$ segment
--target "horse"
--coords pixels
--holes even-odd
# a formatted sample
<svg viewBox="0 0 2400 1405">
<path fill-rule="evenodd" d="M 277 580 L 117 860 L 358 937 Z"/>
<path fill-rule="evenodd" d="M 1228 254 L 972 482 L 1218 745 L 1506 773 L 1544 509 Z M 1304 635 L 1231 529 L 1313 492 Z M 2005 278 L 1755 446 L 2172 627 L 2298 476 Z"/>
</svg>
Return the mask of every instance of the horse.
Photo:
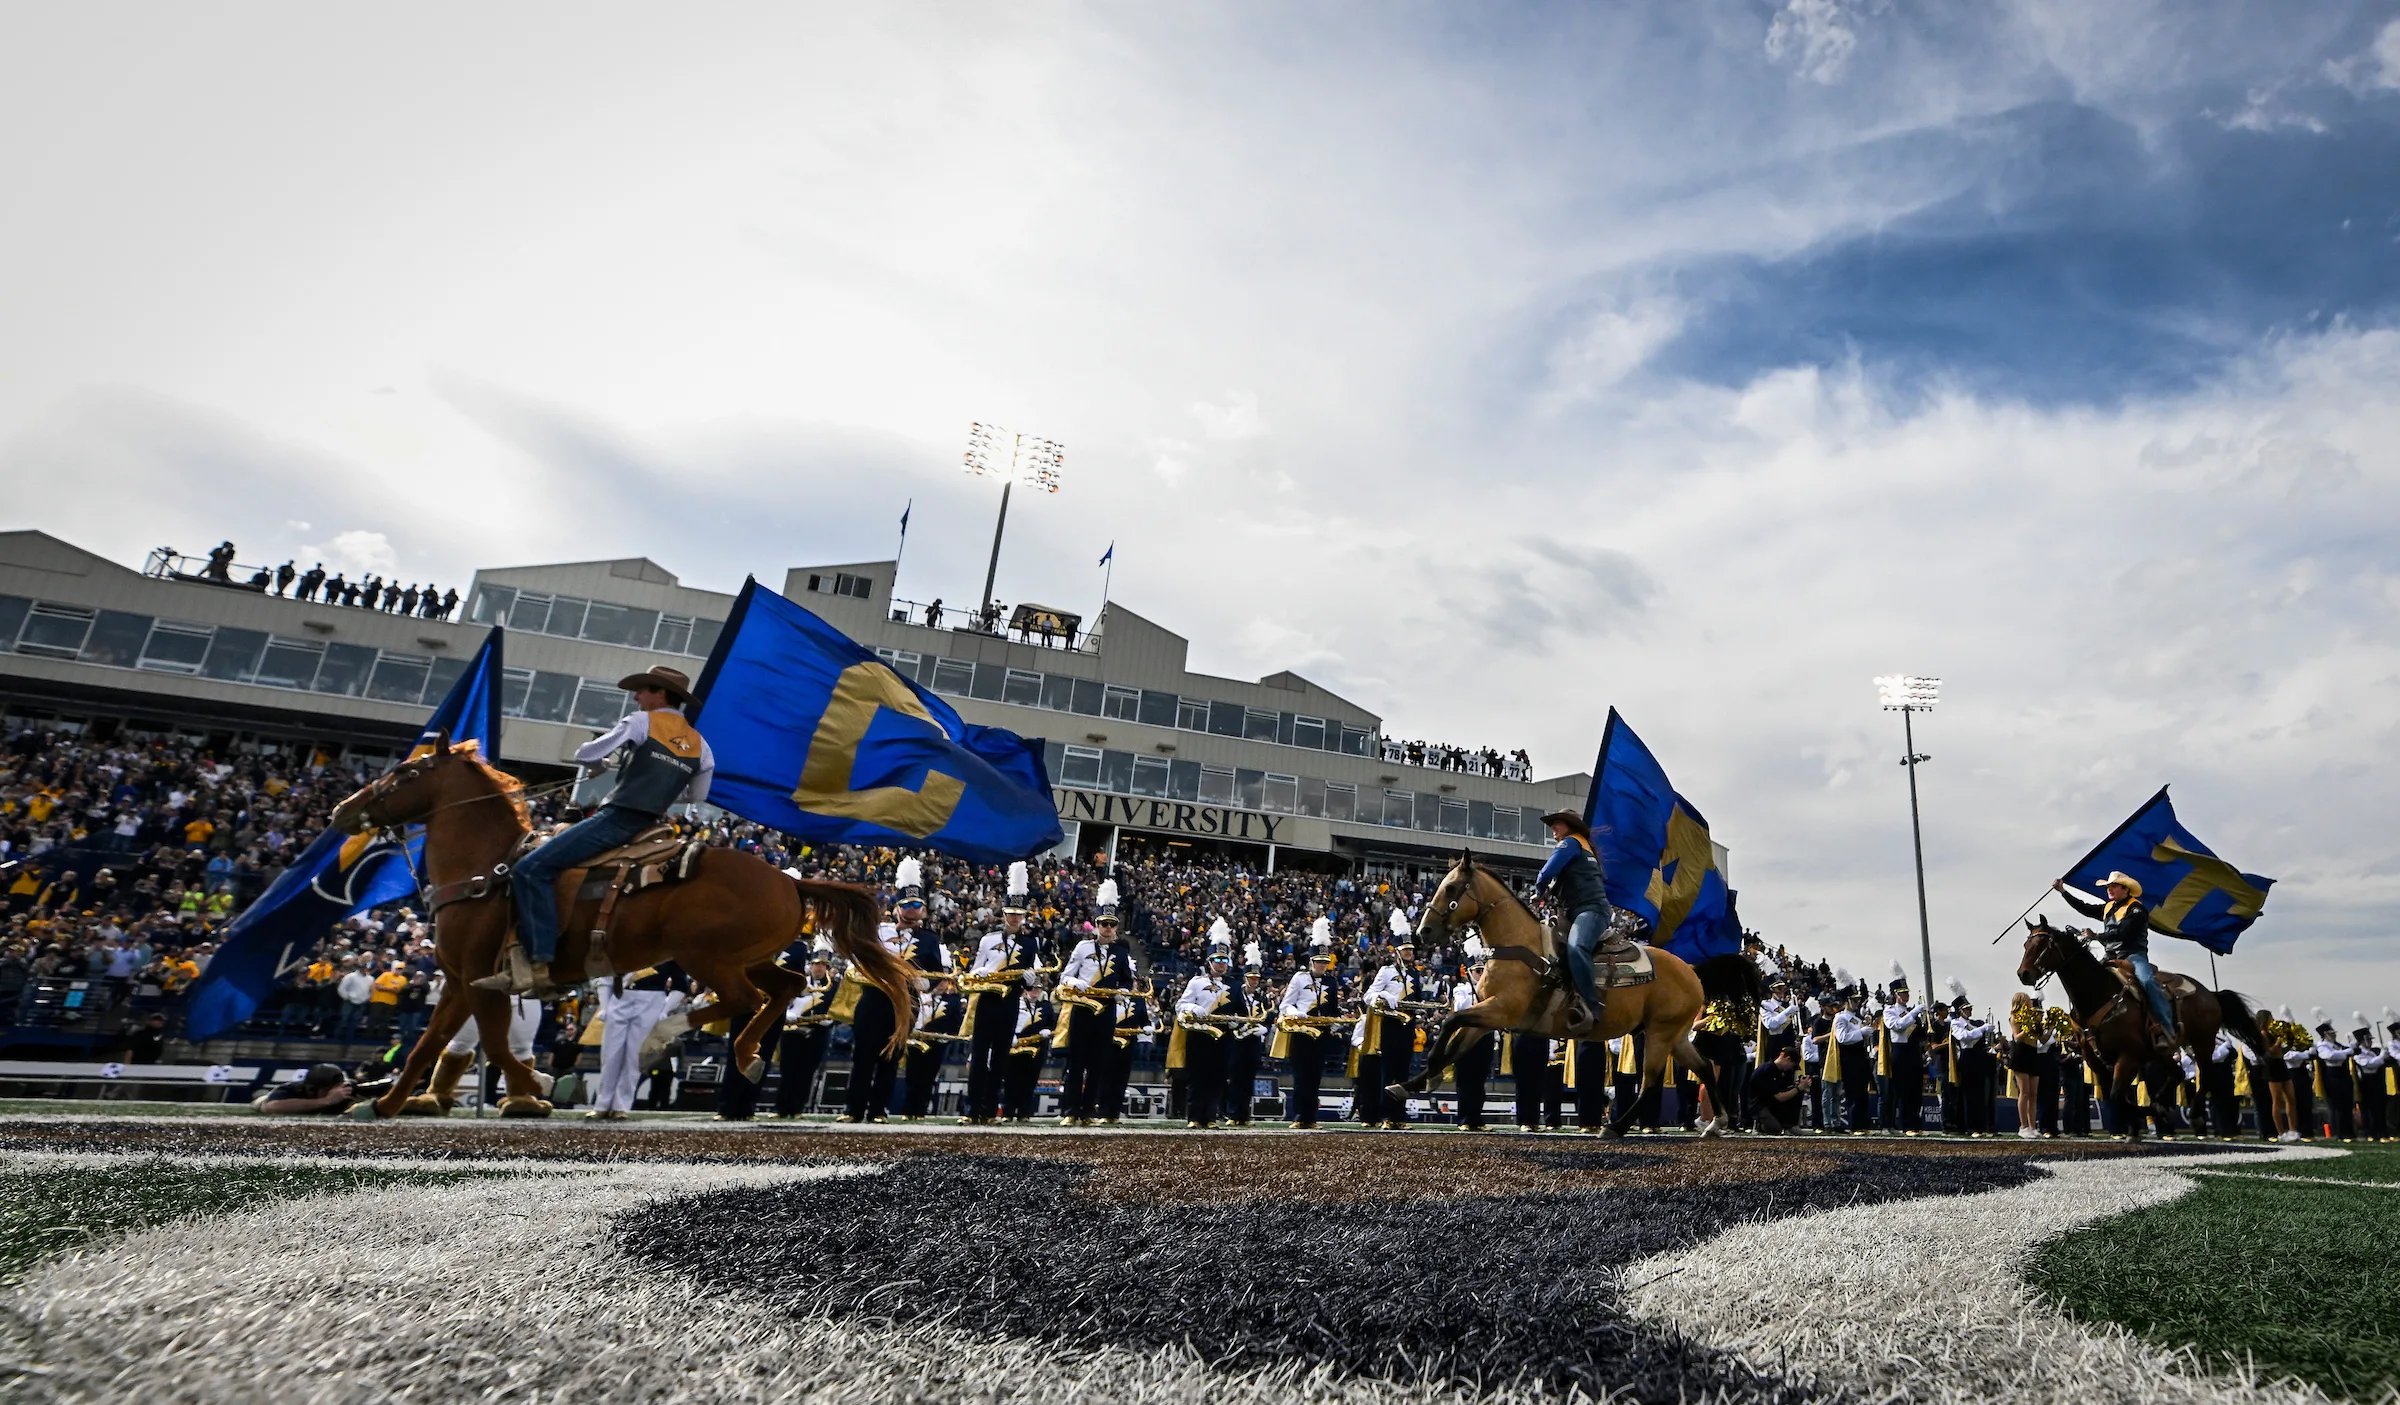
<svg viewBox="0 0 2400 1405">
<path fill-rule="evenodd" d="M 1425 907 L 1416 933 L 1419 941 L 1430 945 L 1472 925 L 1480 929 L 1493 954 L 1475 1004 L 1446 1016 L 1428 1042 L 1425 1069 L 1386 1090 L 1394 1098 L 1424 1091 L 1479 1039 L 1502 1031 L 1568 1038 L 1565 953 L 1552 933 L 1494 873 L 1477 865 L 1472 852 L 1463 852 Z M 1713 1066 L 1691 1043 L 1690 1033 L 1710 999 L 1731 999 L 1755 1004 L 1764 991 L 1757 968 L 1739 957 L 1711 957 L 1695 967 L 1663 948 L 1650 947 L 1656 977 L 1649 983 L 1607 991 L 1599 1025 L 1574 1032 L 1578 1040 L 1610 1040 L 1640 1028 L 1646 1035 L 1641 1097 L 1613 1111 L 1606 1136 L 1624 1137 L 1639 1104 L 1657 1096 L 1673 1060 L 1695 1074 L 1706 1089 L 1715 1115 L 1702 1126 L 1703 1136 L 1717 1136 L 1731 1112 Z"/>
<path fill-rule="evenodd" d="M 2142 1123 L 2131 1091 L 2145 1068 L 2159 1056 L 2152 1039 L 2148 1003 L 2130 980 L 2130 965 L 2102 960 L 2071 930 L 2051 927 L 2044 915 L 2026 921 L 2028 935 L 2017 974 L 2022 985 L 2035 988 L 2052 974 L 2059 978 L 2073 1015 L 2094 1057 L 2111 1064 L 2109 1095 L 2129 1142 L 2142 1139 Z M 2260 1054 L 2266 1048 L 2250 999 L 2230 990 L 2208 991 L 2197 980 L 2161 969 L 2157 976 L 2170 996 L 2178 1027 L 2186 1045 L 2202 1060 L 2213 1054 L 2219 1030 L 2228 1031 Z"/>
<path fill-rule="evenodd" d="M 440 998 L 393 1088 L 373 1103 L 377 1117 L 396 1115 L 470 1012 L 477 1021 L 486 1053 L 508 1079 L 503 1116 L 543 1116 L 549 1112 L 532 1069 L 507 1050 L 509 1003 L 505 993 L 474 989 L 470 982 L 495 970 L 515 927 L 506 873 L 532 830 L 520 783 L 486 763 L 473 741 L 454 746 L 444 732 L 424 751 L 341 801 L 331 819 L 336 829 L 361 835 L 424 824 L 423 881 L 433 892 L 436 957 L 446 977 Z M 879 904 L 873 892 L 854 885 L 796 879 L 745 851 L 706 848 L 688 877 L 623 896 L 612 915 L 606 945 L 612 968 L 623 973 L 671 961 L 718 994 L 739 1027 L 732 1064 L 754 1080 L 763 1072 L 759 1043 L 801 977 L 774 962 L 810 918 L 864 977 L 890 995 L 898 1016 L 888 1058 L 913 1025 L 913 973 L 878 940 Z M 578 868 L 561 879 L 561 970 L 584 970 L 599 902 L 575 902 L 585 871 Z"/>
</svg>

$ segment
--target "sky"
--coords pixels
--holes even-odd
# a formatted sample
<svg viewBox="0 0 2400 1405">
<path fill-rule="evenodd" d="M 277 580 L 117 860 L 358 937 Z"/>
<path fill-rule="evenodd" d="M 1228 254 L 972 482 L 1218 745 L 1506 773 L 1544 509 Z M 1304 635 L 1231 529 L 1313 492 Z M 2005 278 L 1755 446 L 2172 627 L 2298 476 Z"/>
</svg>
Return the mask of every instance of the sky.
<svg viewBox="0 0 2400 1405">
<path fill-rule="evenodd" d="M 976 596 L 998 490 L 959 467 L 968 424 L 993 421 L 1065 444 L 1064 489 L 1014 501 L 998 593 L 1089 612 L 1115 543 L 1114 597 L 1192 639 L 1194 667 L 1239 678 L 1293 668 L 1382 716 L 1392 735 L 1529 750 L 1544 775 L 1586 769 L 1616 705 L 1729 847 L 1744 918 L 1771 938 L 1879 978 L 1918 946 L 1901 738 L 1870 680 L 1899 671 L 1945 680 L 1918 733 L 1935 968 L 1990 1008 L 2013 987 L 2013 914 L 2163 783 L 2190 829 L 2277 888 L 2220 980 L 2302 1013 L 2400 1006 L 2400 804 L 2400 74 L 2400 2 L 1682 0 L 1647 5 L 631 6 L 14 5 L 0 27 L 0 471 L 9 517 L 129 563 L 161 543 L 460 584 L 478 566 L 641 555 L 716 590 L 800 564 L 887 558 L 913 501 L 902 597 Z M 2207 975 L 2200 949 L 2166 941 L 2161 964 Z"/>
</svg>

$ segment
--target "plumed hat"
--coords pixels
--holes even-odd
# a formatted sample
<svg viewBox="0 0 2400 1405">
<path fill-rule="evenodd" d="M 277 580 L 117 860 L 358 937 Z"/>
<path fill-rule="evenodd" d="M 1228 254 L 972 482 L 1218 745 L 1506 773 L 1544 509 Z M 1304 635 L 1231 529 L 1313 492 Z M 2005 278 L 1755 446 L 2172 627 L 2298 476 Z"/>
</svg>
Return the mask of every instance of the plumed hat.
<svg viewBox="0 0 2400 1405">
<path fill-rule="evenodd" d="M 896 865 L 895 884 L 898 894 L 894 906 L 923 906 L 924 902 L 922 863 L 914 857 L 902 857 Z"/>
<path fill-rule="evenodd" d="M 1954 1002 L 1965 1000 L 1967 996 L 1967 992 L 1961 981 L 1955 975 L 1945 979 L 1945 989 L 1950 999 Z"/>
<path fill-rule="evenodd" d="M 1890 965 L 1890 972 L 1888 984 L 1893 990 L 1904 990 L 1910 988 L 1905 969 L 1901 962 L 1894 960 Z"/>
<path fill-rule="evenodd" d="M 1312 923 L 1309 944 L 1313 954 L 1328 954 L 1333 944 L 1333 925 L 1330 917 L 1319 915 Z"/>
<path fill-rule="evenodd" d="M 1011 863 L 1007 872 L 1006 889 L 1006 899 L 1003 905 L 1003 912 L 1024 913 L 1030 889 L 1029 868 L 1026 862 L 1020 860 Z"/>
<path fill-rule="evenodd" d="M 1263 951 L 1259 942 L 1254 939 L 1244 943 L 1243 968 L 1246 972 L 1262 972 L 1264 967 Z"/>
</svg>

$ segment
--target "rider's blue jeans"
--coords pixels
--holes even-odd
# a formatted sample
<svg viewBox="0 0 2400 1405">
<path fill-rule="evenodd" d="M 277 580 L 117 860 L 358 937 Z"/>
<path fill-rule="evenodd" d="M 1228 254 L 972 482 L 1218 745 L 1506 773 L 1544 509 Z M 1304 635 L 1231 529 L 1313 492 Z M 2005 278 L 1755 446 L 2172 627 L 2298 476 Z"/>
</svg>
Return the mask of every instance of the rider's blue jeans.
<svg viewBox="0 0 2400 1405">
<path fill-rule="evenodd" d="M 1570 925 L 1566 953 L 1571 974 L 1578 990 L 1596 1011 L 1601 1004 L 1595 978 L 1595 955 L 1613 916 L 1606 909 L 1588 909 L 1575 914 Z"/>
<path fill-rule="evenodd" d="M 2155 969 L 2146 952 L 2128 953 L 2127 960 L 2132 968 L 2154 1014 L 2164 1029 L 2172 1036 L 2177 1031 L 2172 1008 L 2157 980 Z"/>
<path fill-rule="evenodd" d="M 520 936 L 532 961 L 546 963 L 553 958 L 559 937 L 556 886 L 559 877 L 595 856 L 626 843 L 660 821 L 658 816 L 613 806 L 608 806 L 556 835 L 525 858 L 513 870 L 511 883 Z"/>
</svg>

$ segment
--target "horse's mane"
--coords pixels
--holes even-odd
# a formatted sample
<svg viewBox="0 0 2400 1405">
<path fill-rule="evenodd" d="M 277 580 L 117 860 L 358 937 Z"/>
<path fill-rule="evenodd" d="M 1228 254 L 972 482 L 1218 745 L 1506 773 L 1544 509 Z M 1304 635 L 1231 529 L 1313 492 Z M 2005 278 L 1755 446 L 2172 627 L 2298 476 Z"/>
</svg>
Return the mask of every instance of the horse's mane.
<svg viewBox="0 0 2400 1405">
<path fill-rule="evenodd" d="M 1479 866 L 1472 871 L 1477 875 L 1489 878 L 1493 886 L 1499 889 L 1509 903 L 1538 928 L 1543 926 L 1540 918 L 1518 895 L 1510 885 L 1490 870 Z"/>
<path fill-rule="evenodd" d="M 518 822 L 528 830 L 532 829 L 532 819 L 528 805 L 523 796 L 524 783 L 519 779 L 500 770 L 481 755 L 476 743 L 471 741 L 454 747 L 451 753 L 482 773 L 508 802 Z"/>
</svg>

